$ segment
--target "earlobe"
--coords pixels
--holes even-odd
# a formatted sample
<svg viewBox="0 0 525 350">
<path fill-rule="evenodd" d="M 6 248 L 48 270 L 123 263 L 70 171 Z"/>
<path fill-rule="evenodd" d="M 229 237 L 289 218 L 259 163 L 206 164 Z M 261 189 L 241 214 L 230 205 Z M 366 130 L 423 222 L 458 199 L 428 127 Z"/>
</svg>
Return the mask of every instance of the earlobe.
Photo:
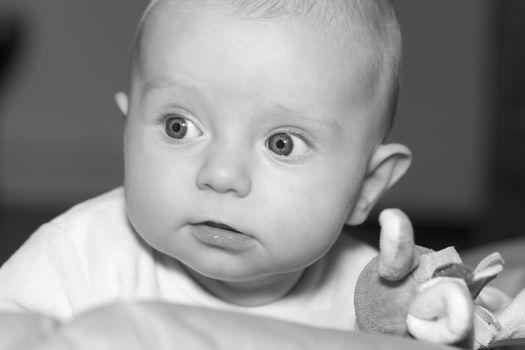
<svg viewBox="0 0 525 350">
<path fill-rule="evenodd" d="M 128 113 L 128 109 L 129 105 L 128 96 L 123 92 L 117 92 L 114 97 L 117 105 L 122 114 L 126 117 Z"/>
<path fill-rule="evenodd" d="M 347 220 L 347 224 L 352 225 L 362 224 L 375 204 L 387 190 L 391 187 L 403 176 L 410 166 L 412 156 L 410 151 L 406 146 L 399 144 L 382 144 L 377 147 L 370 159 L 368 167 L 359 196 L 356 201 L 355 207 Z"/>
</svg>

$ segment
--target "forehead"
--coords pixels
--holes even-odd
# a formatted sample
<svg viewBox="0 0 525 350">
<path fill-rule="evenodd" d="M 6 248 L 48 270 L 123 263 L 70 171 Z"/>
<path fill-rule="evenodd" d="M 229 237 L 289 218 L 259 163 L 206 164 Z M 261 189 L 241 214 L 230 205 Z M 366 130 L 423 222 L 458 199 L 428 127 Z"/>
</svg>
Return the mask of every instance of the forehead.
<svg viewBox="0 0 525 350">
<path fill-rule="evenodd" d="M 228 96 L 244 94 L 246 98 L 263 95 L 274 100 L 286 99 L 288 103 L 315 104 L 320 107 L 343 103 L 362 102 L 374 95 L 375 84 L 370 63 L 371 53 L 355 38 L 355 46 L 351 47 L 334 44 L 329 35 L 299 18 L 245 19 L 232 16 L 220 9 L 187 5 L 177 1 L 159 1 L 148 15 L 147 25 L 142 35 L 139 69 L 134 72 L 140 76 L 139 82 L 145 88 L 164 86 L 171 82 L 181 82 L 185 85 L 210 91 L 219 91 Z"/>
</svg>

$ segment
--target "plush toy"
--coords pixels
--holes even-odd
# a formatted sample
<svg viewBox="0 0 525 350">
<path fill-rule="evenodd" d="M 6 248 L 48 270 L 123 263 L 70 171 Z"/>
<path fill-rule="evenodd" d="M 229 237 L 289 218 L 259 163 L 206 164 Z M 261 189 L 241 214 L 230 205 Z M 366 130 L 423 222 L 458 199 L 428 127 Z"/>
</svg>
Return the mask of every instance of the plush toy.
<svg viewBox="0 0 525 350">
<path fill-rule="evenodd" d="M 463 263 L 457 251 L 452 247 L 436 251 L 415 245 L 412 226 L 407 216 L 398 209 L 387 209 L 380 214 L 380 253 L 363 270 L 357 282 L 354 300 L 356 315 L 356 327 L 363 332 L 389 334 L 446 344 L 450 344 L 469 349 L 502 344 L 509 339 L 517 339 L 521 342 L 525 336 L 525 289 L 513 300 L 501 291 L 486 285 L 503 270 L 503 258 L 496 251 L 485 258 L 473 269 Z"/>
</svg>

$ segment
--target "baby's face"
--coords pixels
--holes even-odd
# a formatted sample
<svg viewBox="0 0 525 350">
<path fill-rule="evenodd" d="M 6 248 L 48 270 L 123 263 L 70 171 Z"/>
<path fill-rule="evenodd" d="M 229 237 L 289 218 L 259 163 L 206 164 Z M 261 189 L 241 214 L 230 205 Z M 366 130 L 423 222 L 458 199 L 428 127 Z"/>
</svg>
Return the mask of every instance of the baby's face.
<svg viewBox="0 0 525 350">
<path fill-rule="evenodd" d="M 164 6 L 152 14 L 150 29 L 145 33 L 140 60 L 134 74 L 125 137 L 125 186 L 129 217 L 136 230 L 152 247 L 179 260 L 192 270 L 204 276 L 225 281 L 264 281 L 278 274 L 299 272 L 325 254 L 336 240 L 354 204 L 367 168 L 369 156 L 375 145 L 381 107 L 372 92 L 374 88 L 366 68 L 366 57 L 353 56 L 298 20 L 247 20 L 203 10 L 177 15 L 172 7 Z"/>
</svg>

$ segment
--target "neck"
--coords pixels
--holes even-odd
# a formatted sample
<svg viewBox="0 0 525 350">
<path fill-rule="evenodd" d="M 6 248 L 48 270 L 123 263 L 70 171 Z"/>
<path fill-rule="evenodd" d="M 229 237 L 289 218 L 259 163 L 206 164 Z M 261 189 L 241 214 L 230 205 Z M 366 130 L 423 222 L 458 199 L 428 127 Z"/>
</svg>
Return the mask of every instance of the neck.
<svg viewBox="0 0 525 350">
<path fill-rule="evenodd" d="M 187 269 L 188 273 L 205 289 L 216 297 L 234 305 L 245 306 L 258 306 L 271 303 L 280 299 L 290 292 L 296 285 L 299 281 L 303 273 L 303 270 L 263 278 L 255 280 L 241 281 L 222 281 L 204 276 L 190 269 Z"/>
</svg>

